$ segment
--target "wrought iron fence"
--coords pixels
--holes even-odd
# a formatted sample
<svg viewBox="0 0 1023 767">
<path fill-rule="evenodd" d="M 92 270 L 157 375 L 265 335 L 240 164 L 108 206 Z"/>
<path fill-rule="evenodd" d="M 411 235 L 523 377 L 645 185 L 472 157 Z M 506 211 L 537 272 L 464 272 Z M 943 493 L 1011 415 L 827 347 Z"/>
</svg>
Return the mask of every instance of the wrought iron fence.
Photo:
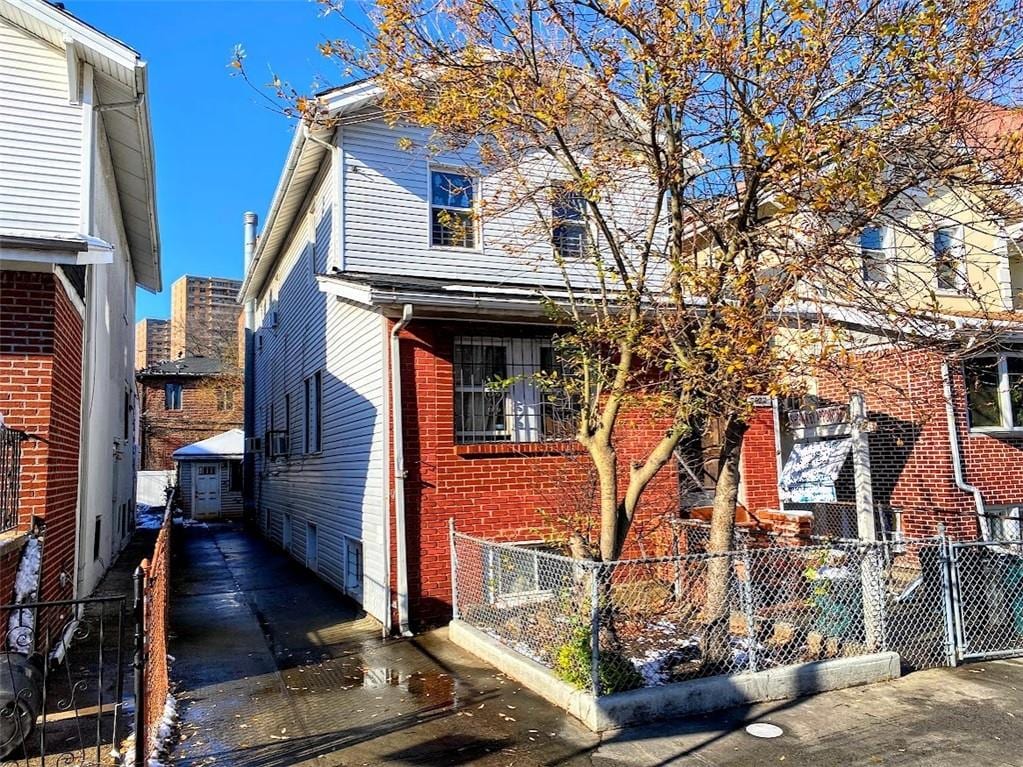
<svg viewBox="0 0 1023 767">
<path fill-rule="evenodd" d="M 718 674 L 739 674 L 812 660 L 859 655 L 890 649 L 900 651 L 912 668 L 941 665 L 948 660 L 951 637 L 944 610 L 949 584 L 944 568 L 931 566 L 944 560 L 944 544 L 938 540 L 895 545 L 884 542 L 835 541 L 810 545 L 759 545 L 721 553 L 690 553 L 667 557 L 600 563 L 575 560 L 532 546 L 491 542 L 452 532 L 454 600 L 456 616 L 546 667 L 568 683 L 603 694 Z"/>
<path fill-rule="evenodd" d="M 56 764 L 80 767 L 112 764 L 125 730 L 123 714 L 125 602 L 124 596 L 40 602 L 29 602 L 0 606 L 0 626 L 5 640 L 0 656 L 0 765 Z"/>
<path fill-rule="evenodd" d="M 17 528 L 18 520 L 22 443 L 28 436 L 23 432 L 0 425 L 0 533 Z"/>
</svg>

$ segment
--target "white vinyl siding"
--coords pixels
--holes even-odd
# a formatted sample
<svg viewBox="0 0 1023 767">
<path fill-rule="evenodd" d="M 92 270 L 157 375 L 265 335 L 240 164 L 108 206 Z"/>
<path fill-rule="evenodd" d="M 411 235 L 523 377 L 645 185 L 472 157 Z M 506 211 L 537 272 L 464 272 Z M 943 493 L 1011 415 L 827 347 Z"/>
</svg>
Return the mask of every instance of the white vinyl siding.
<svg viewBox="0 0 1023 767">
<path fill-rule="evenodd" d="M 507 284 L 562 286 L 562 273 L 552 257 L 550 224 L 538 218 L 536 206 L 528 202 L 510 207 L 507 189 L 520 189 L 518 171 L 487 176 L 472 151 L 433 157 L 426 149 L 430 135 L 425 129 L 405 125 L 389 126 L 381 119 L 344 126 L 342 148 L 344 159 L 344 262 L 346 270 L 472 281 L 498 281 Z M 430 168 L 479 170 L 479 198 L 484 209 L 474 249 L 432 247 L 430 235 Z M 614 212 L 616 223 L 640 238 L 646 227 L 636 214 L 649 204 L 643 180 L 638 177 L 627 184 L 630 193 L 619 193 L 605 206 Z M 549 159 L 528 163 L 530 186 L 542 191 L 551 179 L 564 177 Z M 593 270 L 588 258 L 570 266 L 572 277 L 582 283 Z M 414 150 L 399 149 L 399 139 L 411 139 Z"/>
<path fill-rule="evenodd" d="M 375 312 L 325 296 L 309 277 L 310 261 L 315 258 L 318 270 L 324 270 L 329 258 L 329 223 L 333 204 L 331 176 L 325 175 L 313 197 L 312 211 L 297 218 L 284 253 L 269 278 L 256 320 L 263 347 L 254 368 L 256 423 L 267 423 L 271 410 L 275 411 L 280 429 L 287 395 L 291 412 L 289 432 L 293 449 L 287 458 L 268 463 L 261 454 L 256 456 L 256 496 L 267 537 L 282 545 L 285 513 L 291 520 L 290 554 L 304 564 L 310 559 L 306 532 L 310 523 L 316 526 L 316 573 L 338 590 L 352 592 L 346 585 L 346 540 L 362 540 L 364 549 L 363 605 L 367 612 L 383 621 L 387 609 L 384 589 L 386 546 L 383 536 L 385 506 L 383 465 L 385 431 L 384 356 L 386 332 L 384 319 Z M 321 451 L 305 455 L 305 380 L 321 374 Z M 269 326 L 270 294 L 277 311 L 277 328 Z"/>
<path fill-rule="evenodd" d="M 66 60 L 64 54 L 7 22 L 0 20 L 0 228 L 44 232 L 77 233 L 80 229 L 82 107 L 69 103 Z"/>
</svg>

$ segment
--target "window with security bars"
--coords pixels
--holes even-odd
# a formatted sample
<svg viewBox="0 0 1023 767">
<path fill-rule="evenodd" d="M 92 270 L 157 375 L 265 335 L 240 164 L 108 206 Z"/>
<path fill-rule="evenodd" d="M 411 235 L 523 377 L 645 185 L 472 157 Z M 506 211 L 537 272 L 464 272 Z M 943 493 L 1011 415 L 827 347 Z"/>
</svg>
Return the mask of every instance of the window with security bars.
<svg viewBox="0 0 1023 767">
<path fill-rule="evenodd" d="M 558 360 L 552 339 L 473 336 L 455 337 L 453 354 L 455 432 L 456 442 L 463 444 L 497 442 L 520 443 L 567 439 L 574 433 L 578 405 L 565 391 L 563 370 Z"/>
</svg>

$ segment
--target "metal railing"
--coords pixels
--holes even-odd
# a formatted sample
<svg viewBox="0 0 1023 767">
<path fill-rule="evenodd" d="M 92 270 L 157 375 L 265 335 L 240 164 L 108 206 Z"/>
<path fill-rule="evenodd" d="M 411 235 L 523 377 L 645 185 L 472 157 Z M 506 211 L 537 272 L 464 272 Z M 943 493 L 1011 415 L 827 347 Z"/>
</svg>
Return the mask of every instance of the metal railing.
<svg viewBox="0 0 1023 767">
<path fill-rule="evenodd" d="M 17 528 L 18 522 L 22 443 L 28 436 L 23 432 L 0 425 L 0 533 Z"/>
<path fill-rule="evenodd" d="M 952 657 L 952 629 L 946 618 L 950 586 L 944 540 L 900 541 L 898 548 L 887 542 L 830 541 L 808 545 L 759 545 L 721 553 L 700 552 L 694 539 L 690 554 L 604 563 L 575 560 L 534 546 L 487 541 L 452 531 L 453 576 L 455 616 L 544 666 L 565 681 L 599 695 L 713 675 L 746 673 L 818 659 L 862 655 L 884 650 L 898 650 L 909 668 L 943 665 Z"/>
</svg>

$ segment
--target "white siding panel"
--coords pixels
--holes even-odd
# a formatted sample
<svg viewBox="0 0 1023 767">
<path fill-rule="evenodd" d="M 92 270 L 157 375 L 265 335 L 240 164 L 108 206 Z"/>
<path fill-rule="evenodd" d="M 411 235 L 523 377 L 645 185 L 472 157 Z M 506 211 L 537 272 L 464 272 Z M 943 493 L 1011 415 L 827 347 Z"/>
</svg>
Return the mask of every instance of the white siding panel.
<svg viewBox="0 0 1023 767">
<path fill-rule="evenodd" d="M 5 21 L 0 20 L 0 228 L 38 230 L 74 233 L 80 230 L 81 106 L 69 104 L 66 60 L 63 53 Z"/>
<path fill-rule="evenodd" d="M 257 433 L 268 429 L 272 409 L 277 429 L 286 429 L 290 436 L 290 456 L 270 461 L 258 456 L 256 489 L 260 523 L 265 529 L 268 510 L 271 527 L 264 531 L 271 540 L 281 543 L 284 514 L 292 515 L 292 556 L 305 562 L 307 522 L 317 525 L 319 575 L 340 590 L 344 590 L 344 535 L 363 542 L 364 557 L 363 605 L 367 612 L 383 621 L 386 610 L 384 579 L 385 563 L 383 475 L 385 397 L 381 362 L 385 335 L 383 318 L 375 312 L 329 298 L 319 291 L 312 274 L 325 270 L 329 257 L 334 183 L 331 174 L 323 175 L 312 204 L 296 221 L 287 247 L 270 278 L 257 310 L 257 333 L 254 372 Z M 304 381 L 319 370 L 322 376 L 322 450 L 314 454 L 304 453 Z M 291 421 L 285 425 L 285 396 L 290 400 Z M 277 329 L 272 326 L 270 312 L 276 307 Z"/>
<path fill-rule="evenodd" d="M 549 199 L 546 191 L 552 183 L 565 178 L 564 171 L 548 158 L 537 157 L 523 162 L 518 168 L 487 175 L 474 151 L 466 150 L 459 155 L 435 156 L 429 152 L 430 136 L 425 129 L 409 126 L 390 126 L 380 119 L 345 126 L 342 139 L 345 162 L 344 190 L 345 260 L 346 270 L 538 286 L 562 286 L 564 278 L 553 257 L 548 229 L 540 213 L 549 218 Z M 466 168 L 482 172 L 481 193 L 483 212 L 480 242 L 475 250 L 430 247 L 429 239 L 429 173 L 432 166 Z M 610 194 L 604 208 L 613 212 L 613 225 L 641 241 L 647 227 L 648 185 L 638 172 L 633 178 L 620 178 L 619 187 Z M 569 267 L 573 283 L 579 286 L 592 279 L 593 267 L 585 260 Z M 402 149 L 398 144 L 401 139 L 409 140 L 413 149 Z"/>
</svg>

